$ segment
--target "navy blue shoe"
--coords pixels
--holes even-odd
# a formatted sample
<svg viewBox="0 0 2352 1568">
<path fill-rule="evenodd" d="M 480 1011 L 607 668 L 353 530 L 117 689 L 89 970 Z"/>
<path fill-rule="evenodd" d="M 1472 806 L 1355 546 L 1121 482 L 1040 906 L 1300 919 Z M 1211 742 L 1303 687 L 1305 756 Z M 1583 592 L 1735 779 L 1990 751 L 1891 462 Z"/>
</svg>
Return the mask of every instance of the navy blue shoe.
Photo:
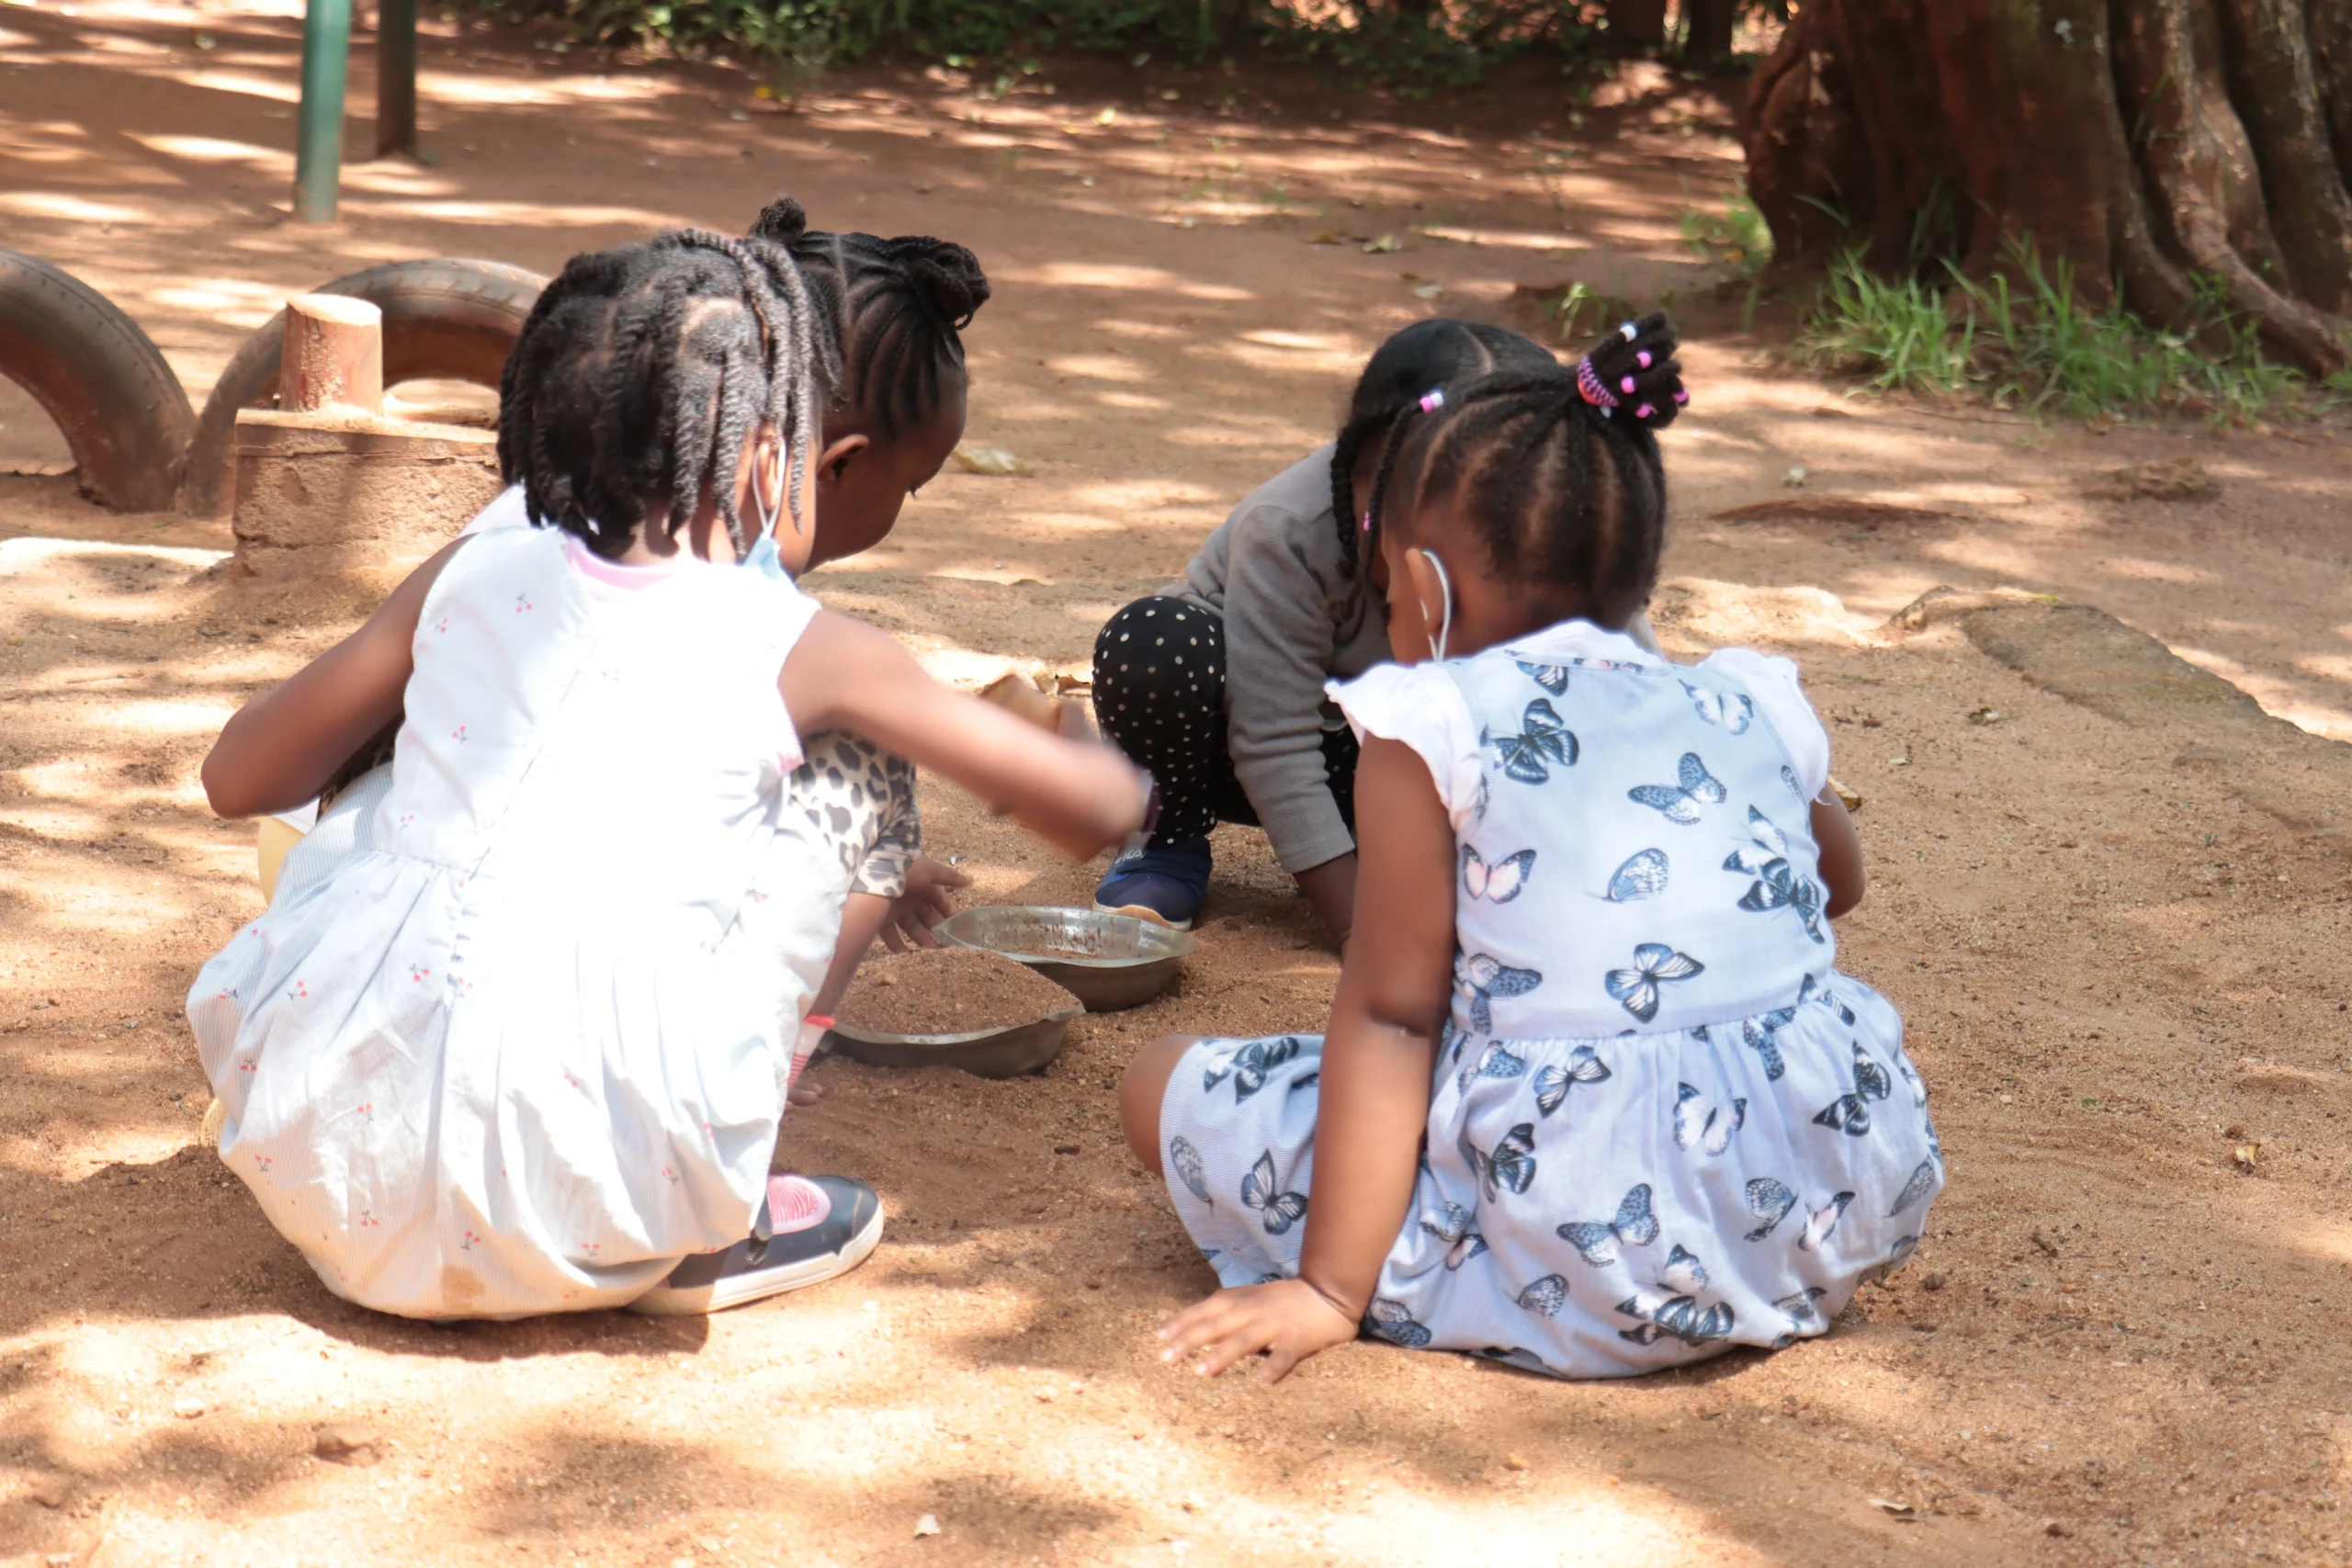
<svg viewBox="0 0 2352 1568">
<path fill-rule="evenodd" d="M 1212 867 L 1212 850 L 1206 836 L 1196 836 L 1131 849 L 1114 860 L 1096 890 L 1095 906 L 1100 910 L 1138 917 L 1178 930 L 1191 930 L 1204 900 Z"/>
</svg>

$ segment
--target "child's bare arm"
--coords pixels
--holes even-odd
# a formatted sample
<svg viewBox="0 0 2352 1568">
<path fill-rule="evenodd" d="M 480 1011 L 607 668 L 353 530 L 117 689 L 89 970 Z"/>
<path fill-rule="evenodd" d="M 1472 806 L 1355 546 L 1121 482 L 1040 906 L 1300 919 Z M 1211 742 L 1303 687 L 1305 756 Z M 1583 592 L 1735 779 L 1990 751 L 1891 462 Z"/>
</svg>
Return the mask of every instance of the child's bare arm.
<svg viewBox="0 0 2352 1568">
<path fill-rule="evenodd" d="M 1114 750 L 1053 736 L 977 697 L 954 692 L 930 678 L 905 649 L 885 632 L 846 617 L 820 612 L 788 655 L 778 684 L 796 728 L 805 734 L 833 728 L 847 728 L 969 789 L 1073 855 L 1083 857 L 1120 841 L 1140 825 L 1146 802 L 1140 774 Z"/>
<path fill-rule="evenodd" d="M 362 627 L 275 689 L 248 704 L 229 721 L 200 770 L 208 799 L 219 816 L 234 818 L 294 808 L 316 797 L 340 767 L 400 715 L 413 665 L 412 648 L 424 599 L 447 561 L 464 540 L 445 547 L 409 576 Z"/>
<path fill-rule="evenodd" d="M 1861 901 L 1867 886 L 1862 852 L 1858 832 L 1848 809 L 1832 786 L 1826 786 L 1811 806 L 1811 828 L 1819 851 L 1819 871 L 1829 893 L 1825 913 L 1832 919 L 1843 916 Z"/>
<path fill-rule="evenodd" d="M 1276 1381 L 1308 1355 L 1354 1337 L 1409 1207 L 1427 1118 L 1433 1061 L 1448 1010 L 1453 932 L 1455 840 L 1424 761 L 1401 742 L 1371 738 L 1363 751 L 1355 784 L 1362 861 L 1356 897 L 1362 913 L 1348 952 L 1321 1063 L 1313 1180 L 1299 1279 L 1222 1292 L 1179 1314 L 1163 1331 L 1169 1359 L 1203 1352 L 1200 1370 L 1213 1375 L 1248 1354 L 1268 1352 L 1267 1377 Z"/>
</svg>

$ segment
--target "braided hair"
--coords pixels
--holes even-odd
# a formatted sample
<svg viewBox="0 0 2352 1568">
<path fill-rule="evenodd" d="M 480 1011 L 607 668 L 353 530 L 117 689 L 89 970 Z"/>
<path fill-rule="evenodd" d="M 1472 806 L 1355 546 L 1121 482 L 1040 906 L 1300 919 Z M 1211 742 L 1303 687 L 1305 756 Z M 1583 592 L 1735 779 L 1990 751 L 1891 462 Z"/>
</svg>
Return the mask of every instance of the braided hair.
<svg viewBox="0 0 2352 1568">
<path fill-rule="evenodd" d="M 941 403 L 949 378 L 962 373 L 966 358 L 959 334 L 990 296 L 989 286 L 973 253 L 958 243 L 922 236 L 881 237 L 859 232 L 838 233 L 809 230 L 806 212 L 797 201 L 783 197 L 762 210 L 751 235 L 788 254 L 815 304 L 834 403 L 871 413 L 885 439 L 925 422 Z"/>
<path fill-rule="evenodd" d="M 1369 444 L 1377 443 L 1385 468 L 1393 455 L 1393 434 L 1431 390 L 1505 368 L 1557 368 L 1554 356 L 1534 341 L 1499 327 L 1449 318 L 1432 318 L 1413 323 L 1392 335 L 1368 360 L 1351 398 L 1349 412 L 1335 441 L 1329 471 L 1342 576 L 1351 581 L 1349 622 L 1360 617 L 1366 604 L 1363 565 L 1377 547 L 1376 534 L 1362 529 L 1353 478 L 1356 465 Z"/>
<path fill-rule="evenodd" d="M 1664 536 L 1667 487 L 1655 432 L 1671 423 L 1687 400 L 1675 355 L 1677 332 L 1666 313 L 1627 322 L 1599 342 L 1575 369 L 1505 370 L 1447 390 L 1438 407 L 1408 411 L 1382 464 L 1370 506 L 1375 521 L 1396 503 L 1417 515 L 1434 502 L 1452 502 L 1455 514 L 1476 526 L 1498 573 L 1540 589 L 1572 589 L 1597 615 L 1639 604 L 1656 584 Z"/>
<path fill-rule="evenodd" d="M 817 339 L 810 294 L 764 243 L 683 229 L 640 243 L 573 257 L 537 301 L 502 372 L 499 457 L 505 482 L 523 482 L 531 522 L 572 532 L 601 558 L 618 558 L 646 523 L 665 521 L 673 536 L 711 497 L 740 558 L 752 544 L 734 501 L 744 450 L 763 426 L 775 425 L 789 456 L 786 503 L 797 522 L 808 452 L 820 434 L 816 393 Z"/>
</svg>

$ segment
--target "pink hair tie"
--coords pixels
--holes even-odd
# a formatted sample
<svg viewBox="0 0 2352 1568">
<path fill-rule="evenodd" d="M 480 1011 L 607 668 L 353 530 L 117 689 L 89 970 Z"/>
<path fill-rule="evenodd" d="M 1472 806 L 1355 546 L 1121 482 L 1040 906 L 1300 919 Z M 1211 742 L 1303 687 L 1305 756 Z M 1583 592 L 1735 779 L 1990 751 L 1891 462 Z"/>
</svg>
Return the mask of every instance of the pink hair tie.
<svg viewBox="0 0 2352 1568">
<path fill-rule="evenodd" d="M 1361 531 L 1367 535 L 1372 531 L 1373 520 L 1371 512 L 1367 510 L 1363 514 L 1361 520 Z"/>
<path fill-rule="evenodd" d="M 1606 412 L 1618 406 L 1619 397 L 1603 385 L 1589 355 L 1579 362 L 1576 373 L 1576 381 L 1579 393 L 1587 402 Z"/>
<path fill-rule="evenodd" d="M 1419 400 L 1419 408 L 1424 414 L 1432 413 L 1445 405 L 1445 395 L 1442 388 L 1433 389 L 1423 395 Z"/>
</svg>

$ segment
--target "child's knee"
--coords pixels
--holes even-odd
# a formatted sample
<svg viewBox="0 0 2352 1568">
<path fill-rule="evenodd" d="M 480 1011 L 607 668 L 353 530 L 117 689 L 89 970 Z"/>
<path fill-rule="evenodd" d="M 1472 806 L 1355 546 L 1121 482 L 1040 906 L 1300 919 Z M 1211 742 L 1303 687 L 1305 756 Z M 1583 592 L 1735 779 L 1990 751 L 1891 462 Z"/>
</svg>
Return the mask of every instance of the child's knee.
<svg viewBox="0 0 2352 1568">
<path fill-rule="evenodd" d="M 1198 1037 L 1171 1034 L 1157 1038 L 1139 1050 L 1130 1062 L 1120 1082 L 1120 1117 L 1131 1149 L 1145 1169 L 1157 1177 L 1162 1172 L 1158 1123 L 1167 1085 L 1182 1057 L 1198 1042 Z"/>
</svg>

